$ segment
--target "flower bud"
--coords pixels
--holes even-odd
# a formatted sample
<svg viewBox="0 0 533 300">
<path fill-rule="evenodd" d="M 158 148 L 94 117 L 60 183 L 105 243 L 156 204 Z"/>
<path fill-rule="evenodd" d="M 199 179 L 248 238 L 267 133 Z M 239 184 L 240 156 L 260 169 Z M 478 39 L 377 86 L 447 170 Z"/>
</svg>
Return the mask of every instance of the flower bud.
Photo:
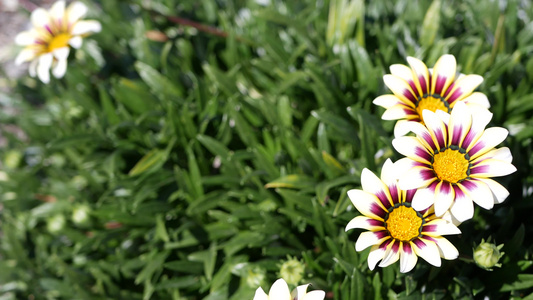
<svg viewBox="0 0 533 300">
<path fill-rule="evenodd" d="M 289 285 L 297 285 L 303 278 L 304 273 L 305 269 L 305 265 L 300 261 L 296 258 L 288 257 L 288 260 L 284 262 L 281 266 L 280 271 L 280 277 L 284 279 Z"/>
<path fill-rule="evenodd" d="M 246 274 L 246 282 L 248 286 L 253 287 L 261 286 L 265 280 L 266 274 L 265 270 L 259 267 L 251 267 L 253 268 L 249 268 Z"/>
<path fill-rule="evenodd" d="M 494 244 L 490 243 L 490 237 L 486 242 L 482 239 L 481 243 L 474 249 L 474 253 L 473 255 L 475 263 L 480 267 L 491 272 L 493 267 L 501 267 L 501 264 L 498 263 L 499 259 L 503 256 L 504 252 L 499 251 L 505 246 L 502 244 L 497 246 Z"/>
</svg>

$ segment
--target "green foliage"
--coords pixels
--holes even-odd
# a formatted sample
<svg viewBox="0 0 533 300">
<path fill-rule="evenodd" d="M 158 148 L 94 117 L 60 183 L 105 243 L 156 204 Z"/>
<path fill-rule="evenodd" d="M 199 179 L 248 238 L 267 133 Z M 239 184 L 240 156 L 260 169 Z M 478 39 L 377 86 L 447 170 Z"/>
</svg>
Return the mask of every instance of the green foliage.
<svg viewBox="0 0 533 300">
<path fill-rule="evenodd" d="M 12 80 L 13 92 L 0 95 L 5 109 L 0 114 L 6 147 L 2 148 L 0 275 L 0 299 L 252 299 L 259 284 L 266 290 L 279 276 L 280 266 L 290 256 L 305 264 L 304 282 L 327 292 L 327 299 L 470 299 L 487 296 L 491 299 L 533 298 L 531 218 L 533 211 L 533 148 L 533 9 L 530 1 L 356 1 L 254 1 L 103 0 L 89 3 L 89 17 L 101 21 L 103 31 L 85 39 L 83 47 L 70 57 L 66 78 L 44 85 L 29 76 Z M 353 247 L 359 231 L 344 232 L 347 222 L 357 215 L 345 192 L 359 187 L 362 168 L 378 171 L 386 158 L 400 159 L 391 146 L 393 122 L 380 120 L 382 109 L 372 105 L 373 98 L 389 92 L 381 80 L 391 64 L 403 63 L 408 55 L 421 58 L 430 66 L 444 53 L 455 54 L 460 72 L 479 74 L 486 80 L 478 89 L 488 95 L 494 115 L 491 125 L 508 127 L 512 135 L 504 142 L 512 151 L 517 172 L 500 180 L 511 193 L 506 201 L 489 212 L 478 207 L 474 218 L 461 225 L 462 236 L 450 238 L 462 256 L 435 269 L 421 259 L 412 273 L 400 274 L 398 265 L 370 271 L 367 265 L 368 250 L 358 253 Z M 502 267 L 489 272 L 477 267 L 472 260 L 472 245 L 490 237 L 503 246 Z M 179 24 L 163 15 L 184 18 L 210 28 Z"/>
</svg>

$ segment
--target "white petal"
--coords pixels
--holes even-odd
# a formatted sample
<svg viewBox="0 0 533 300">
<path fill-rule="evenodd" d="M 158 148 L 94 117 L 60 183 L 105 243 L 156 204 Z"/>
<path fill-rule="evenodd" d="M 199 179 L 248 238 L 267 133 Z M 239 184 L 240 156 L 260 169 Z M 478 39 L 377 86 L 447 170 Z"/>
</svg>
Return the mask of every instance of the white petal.
<svg viewBox="0 0 533 300">
<path fill-rule="evenodd" d="M 376 196 L 381 202 L 385 208 L 387 208 L 393 205 L 390 193 L 387 186 L 372 172 L 366 168 L 362 170 L 361 179 L 361 185 L 364 191 L 368 193 Z"/>
<path fill-rule="evenodd" d="M 438 83 L 442 86 L 438 92 L 439 94 L 446 90 L 455 79 L 456 71 L 456 61 L 454 56 L 448 54 L 440 57 L 433 68 L 431 90 L 431 94 L 436 93 L 435 89 Z"/>
<path fill-rule="evenodd" d="M 446 146 L 447 138 L 447 130 L 445 124 L 439 116 L 435 113 L 425 109 L 422 113 L 423 115 L 423 119 L 429 132 L 431 135 L 435 145 L 439 145 L 439 149 Z"/>
<path fill-rule="evenodd" d="M 480 156 L 471 162 L 474 166 L 486 159 L 494 159 L 506 162 L 507 163 L 512 163 L 512 154 L 509 148 L 507 147 L 501 147 L 503 148 L 494 149 Z"/>
<path fill-rule="evenodd" d="M 73 35 L 83 35 L 92 32 L 100 32 L 101 30 L 101 25 L 98 21 L 90 20 L 86 20 L 84 21 L 79 21 L 75 23 L 71 31 L 72 36 Z"/>
<path fill-rule="evenodd" d="M 29 73 L 31 77 L 35 77 L 37 73 L 37 68 L 39 61 L 39 59 L 35 59 L 30 63 L 29 68 Z"/>
<path fill-rule="evenodd" d="M 488 186 L 484 183 L 478 180 L 467 180 L 462 182 L 458 185 L 463 191 L 469 195 L 476 204 L 488 210 L 494 206 L 494 201 L 493 196 Z"/>
<path fill-rule="evenodd" d="M 88 9 L 86 5 L 80 2 L 76 1 L 74 2 L 73 2 L 68 6 L 67 11 L 68 22 L 72 24 L 78 20 L 86 14 Z"/>
<path fill-rule="evenodd" d="M 414 246 L 413 248 L 416 254 L 425 260 L 429 263 L 437 267 L 440 267 L 441 263 L 440 254 L 439 250 L 437 246 L 434 242 L 420 238 L 419 241 L 421 241 L 426 245 L 421 245 L 417 244 L 419 243 L 413 242 Z"/>
<path fill-rule="evenodd" d="M 259 287 L 256 291 L 253 300 L 269 300 L 268 295 L 263 291 L 261 287 Z"/>
<path fill-rule="evenodd" d="M 490 108 L 490 103 L 486 95 L 480 92 L 474 92 L 469 96 L 463 99 L 463 102 L 470 106 L 471 105 L 473 104 L 478 105 L 485 108 Z"/>
<path fill-rule="evenodd" d="M 389 186 L 397 183 L 396 168 L 394 164 L 389 157 L 384 163 L 382 167 L 381 174 L 381 181 L 387 186 Z"/>
<path fill-rule="evenodd" d="M 394 64 L 389 67 L 389 68 L 392 75 L 399 77 L 406 81 L 413 81 L 413 74 L 411 69 L 405 65 L 399 64 Z"/>
<path fill-rule="evenodd" d="M 379 264 L 380 267 L 386 267 L 394 263 L 399 260 L 399 248 L 395 249 L 394 244 L 396 243 L 392 242 L 387 246 L 387 248 L 384 253 L 384 257 L 382 260 Z"/>
<path fill-rule="evenodd" d="M 415 266 L 417 262 L 418 258 L 413 249 L 411 249 L 411 253 L 407 253 L 406 251 L 400 251 L 400 272 L 402 273 L 406 273 L 411 271 Z M 409 243 L 407 245 L 410 247 Z"/>
<path fill-rule="evenodd" d="M 471 114 L 469 110 L 464 103 L 460 102 L 461 103 L 457 103 L 451 113 L 451 117 L 448 125 L 449 135 L 449 144 L 454 145 L 461 146 L 461 144 L 471 127 L 472 122 L 472 118 Z"/>
<path fill-rule="evenodd" d="M 371 223 L 373 219 L 363 216 L 358 216 L 354 218 L 346 225 L 345 231 L 346 231 L 357 228 L 369 230 L 375 229 L 377 227 L 376 225 L 372 225 Z"/>
<path fill-rule="evenodd" d="M 67 68 L 67 60 L 65 59 L 60 60 L 56 61 L 55 66 L 52 70 L 52 73 L 55 78 L 61 78 L 65 75 Z"/>
<path fill-rule="evenodd" d="M 467 152 L 470 156 L 470 159 L 473 160 L 479 156 L 484 154 L 499 144 L 504 141 L 508 134 L 508 130 L 504 128 L 500 127 L 493 127 L 485 130 L 483 134 L 476 143 L 474 143 L 468 147 Z"/>
<path fill-rule="evenodd" d="M 399 100 L 407 105 L 414 105 L 413 101 L 407 98 L 406 95 L 414 99 L 415 98 L 411 89 L 408 83 L 404 80 L 400 78 L 393 75 L 387 74 L 383 78 L 385 85 L 397 96 Z"/>
<path fill-rule="evenodd" d="M 53 56 L 51 53 L 47 53 L 42 55 L 39 57 L 39 62 L 37 68 L 37 74 L 39 79 L 44 83 L 49 83 L 50 79 L 50 70 L 53 60 Z"/>
<path fill-rule="evenodd" d="M 384 258 L 385 250 L 386 249 L 382 249 L 379 245 L 374 245 L 371 249 L 369 254 L 368 257 L 368 265 L 370 270 L 374 270 L 375 267 L 378 262 Z"/>
<path fill-rule="evenodd" d="M 396 138 L 391 142 L 396 151 L 405 156 L 418 162 L 429 165 L 431 164 L 430 159 L 431 161 L 432 156 L 424 145 L 420 143 L 420 141 L 417 137 L 409 136 L 405 136 Z"/>
<path fill-rule="evenodd" d="M 17 35 L 15 38 L 15 43 L 18 45 L 25 46 L 34 44 L 36 39 L 36 32 L 32 30 L 28 30 L 30 31 L 25 31 L 18 34 Z"/>
<path fill-rule="evenodd" d="M 63 20 L 65 15 L 65 1 L 61 0 L 56 2 L 55 2 L 50 9 L 49 13 L 51 18 L 52 18 L 55 20 L 60 20 L 63 22 L 66 20 Z"/>
<path fill-rule="evenodd" d="M 76 49 L 79 49 L 81 47 L 83 40 L 80 36 L 75 36 L 71 38 L 68 43 L 69 43 L 69 45 Z"/>
<path fill-rule="evenodd" d="M 517 170 L 516 167 L 509 163 L 502 161 L 494 159 L 487 159 L 480 162 L 471 168 L 471 177 L 476 178 L 496 177 L 501 176 L 505 176 L 515 172 Z"/>
<path fill-rule="evenodd" d="M 450 209 L 450 212 L 455 219 L 460 222 L 463 222 L 472 218 L 474 213 L 474 208 L 473 203 L 469 195 L 468 195 L 461 190 L 459 188 L 456 192 L 456 196 L 455 200 Z"/>
<path fill-rule="evenodd" d="M 502 203 L 509 195 L 510 194 L 506 188 L 499 183 L 492 179 L 486 178 L 480 178 L 477 180 L 484 182 L 490 189 L 494 197 L 494 200 L 496 204 Z"/>
<path fill-rule="evenodd" d="M 389 108 L 383 113 L 382 118 L 384 120 L 393 120 L 404 119 L 408 116 L 411 115 L 406 112 L 407 111 L 413 110 L 413 108 L 410 108 L 406 106 L 406 105 L 402 103 L 403 104 L 398 104 L 393 106 Z"/>
<path fill-rule="evenodd" d="M 445 99 L 451 104 L 452 104 L 463 99 L 472 93 L 473 90 L 483 82 L 483 77 L 478 75 L 472 74 L 474 75 L 467 75 L 457 80 L 453 88 L 447 95 Z"/>
<path fill-rule="evenodd" d="M 423 228 L 422 231 L 423 234 L 433 237 L 437 237 L 443 235 L 445 235 L 460 234 L 461 232 L 458 227 L 451 223 L 447 221 L 440 218 L 436 218 L 426 223 Z M 430 227 L 432 231 L 427 231 Z"/>
<path fill-rule="evenodd" d="M 269 292 L 269 299 L 291 300 L 290 299 L 291 295 L 287 283 L 282 279 L 278 279 L 272 286 Z"/>
<path fill-rule="evenodd" d="M 31 21 L 33 26 L 37 28 L 41 28 L 49 24 L 50 23 L 50 19 L 49 14 L 45 9 L 41 8 L 37 8 L 32 12 L 31 17 Z"/>
<path fill-rule="evenodd" d="M 399 180 L 398 186 L 403 190 L 407 190 L 419 188 L 424 188 L 436 180 L 436 176 L 434 174 L 432 170 L 426 167 L 416 166 L 411 169 L 407 172 L 403 174 L 403 175 Z"/>
<path fill-rule="evenodd" d="M 453 202 L 455 195 L 454 189 L 452 188 L 451 184 L 447 182 L 442 181 L 437 184 L 435 192 L 435 216 L 442 216 L 451 206 Z"/>
<path fill-rule="evenodd" d="M 394 130 L 394 137 L 400 137 L 405 135 L 410 132 L 408 124 L 412 123 L 421 124 L 417 122 L 413 122 L 405 120 L 398 120 L 395 125 Z"/>
<path fill-rule="evenodd" d="M 35 51 L 31 49 L 25 48 L 27 49 L 23 49 L 16 58 L 15 63 L 17 65 L 19 65 L 25 62 L 33 60 L 36 56 L 35 55 Z"/>
<path fill-rule="evenodd" d="M 393 95 L 388 94 L 386 95 L 382 95 L 373 100 L 373 104 L 383 107 L 387 109 L 401 102 L 397 97 Z"/>
<path fill-rule="evenodd" d="M 448 260 L 452 260 L 458 258 L 459 254 L 459 253 L 455 246 L 445 238 L 441 237 L 433 237 L 434 240 L 436 244 L 439 249 L 439 253 L 441 257 Z"/>
<path fill-rule="evenodd" d="M 367 231 L 362 233 L 361 233 L 357 241 L 356 240 L 355 248 L 357 252 L 361 251 L 371 246 L 381 244 L 382 241 L 389 237 L 380 238 L 376 232 Z"/>
<path fill-rule="evenodd" d="M 418 94 L 421 95 L 429 93 L 429 71 L 426 65 L 420 60 L 416 58 L 412 57 L 407 57 L 407 60 L 413 72 L 413 77 L 419 80 L 414 80 L 416 86 L 418 90 Z"/>
<path fill-rule="evenodd" d="M 435 203 L 435 190 L 428 187 L 429 188 L 422 188 L 418 189 L 413 197 L 412 204 L 413 209 L 417 211 L 422 211 L 428 208 Z"/>
<path fill-rule="evenodd" d="M 487 110 L 471 110 L 472 116 L 472 123 L 470 131 L 465 138 L 461 146 L 466 149 L 475 144 L 479 138 L 484 132 L 486 126 L 490 121 L 492 117 L 492 113 Z"/>
<path fill-rule="evenodd" d="M 373 219 L 384 220 L 382 219 L 387 211 L 380 202 L 378 198 L 374 195 L 361 190 L 356 189 L 352 189 L 347 192 L 348 196 L 355 207 L 362 214 Z"/>
<path fill-rule="evenodd" d="M 291 299 L 300 300 L 304 299 L 302 298 L 308 293 L 306 292 L 309 285 L 310 284 L 306 284 L 304 285 L 297 286 L 297 288 L 292 291 L 291 295 Z"/>
<path fill-rule="evenodd" d="M 70 51 L 69 47 L 61 47 L 63 48 L 59 48 L 53 51 L 52 53 L 55 58 L 59 60 L 66 60 L 68 57 Z"/>
<path fill-rule="evenodd" d="M 323 300 L 325 297 L 325 292 L 320 290 L 315 290 L 305 294 L 306 295 L 302 298 L 295 298 L 295 300 Z"/>
</svg>

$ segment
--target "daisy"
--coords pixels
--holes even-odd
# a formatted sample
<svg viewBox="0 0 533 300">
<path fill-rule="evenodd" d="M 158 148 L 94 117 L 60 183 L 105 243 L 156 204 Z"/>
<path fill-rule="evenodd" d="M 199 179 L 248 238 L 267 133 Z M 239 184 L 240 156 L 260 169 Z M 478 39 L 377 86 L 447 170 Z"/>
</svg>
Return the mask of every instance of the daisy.
<svg viewBox="0 0 533 300">
<path fill-rule="evenodd" d="M 82 37 L 94 32 L 98 32 L 102 29 L 99 22 L 91 20 L 79 20 L 87 13 L 87 8 L 82 2 L 73 2 L 65 9 L 65 1 L 58 1 L 53 5 L 49 11 L 42 8 L 38 8 L 31 13 L 31 21 L 33 26 L 30 30 L 19 33 L 15 39 L 16 44 L 24 46 L 24 48 L 17 57 L 15 62 L 17 65 L 30 61 L 29 72 L 33 78 L 36 74 L 42 82 L 47 83 L 50 81 L 50 70 L 52 67 L 52 74 L 57 78 L 63 77 L 67 68 L 67 58 L 70 51 L 70 47 L 79 48 L 82 43 Z"/>
<path fill-rule="evenodd" d="M 383 77 L 384 82 L 394 94 L 378 96 L 372 103 L 384 107 L 386 110 L 382 116 L 383 120 L 399 120 L 395 127 L 395 136 L 400 136 L 407 133 L 402 127 L 406 121 L 412 121 L 424 123 L 423 110 L 429 110 L 433 112 L 440 110 L 449 113 L 456 103 L 464 102 L 473 107 L 477 108 L 486 109 L 490 107 L 489 101 L 485 95 L 479 92 L 472 91 L 483 82 L 483 78 L 478 75 L 468 75 L 460 74 L 456 77 L 456 61 L 454 56 L 449 54 L 440 56 L 433 69 L 428 69 L 423 62 L 413 57 L 407 57 L 410 68 L 406 65 L 396 64 L 390 66 L 391 73 Z"/>
<path fill-rule="evenodd" d="M 446 239 L 441 235 L 459 234 L 460 230 L 455 225 L 435 215 L 432 208 L 419 211 L 414 210 L 411 205 L 412 198 L 418 193 L 416 189 L 408 190 L 402 190 L 398 187 L 394 164 L 388 159 L 382 168 L 381 179 L 366 168 L 362 171 L 361 180 L 362 190 L 356 189 L 348 191 L 348 195 L 353 204 L 362 215 L 354 218 L 346 225 L 346 230 L 357 228 L 369 230 L 360 234 L 355 246 L 357 252 L 372 246 L 368 258 L 368 265 L 370 270 L 374 269 L 377 263 L 381 260 L 379 267 L 388 266 L 400 260 L 400 271 L 404 273 L 412 270 L 420 257 L 436 267 L 441 266 L 441 257 L 450 260 L 458 258 L 458 250 Z"/>
<path fill-rule="evenodd" d="M 291 294 L 288 286 L 286 282 L 282 279 L 278 279 L 271 287 L 268 296 L 261 287 L 257 289 L 253 300 L 323 300 L 325 296 L 325 292 L 318 290 L 312 291 L 308 293 L 306 291 L 309 284 L 298 286 Z"/>
<path fill-rule="evenodd" d="M 508 136 L 508 131 L 500 127 L 485 128 L 493 115 L 487 110 L 480 110 L 472 111 L 463 103 L 457 103 L 450 114 L 441 111 L 433 112 L 426 109 L 423 113 L 425 124 L 410 122 L 409 130 L 414 132 L 417 136 L 407 136 L 395 138 L 392 142 L 395 149 L 407 157 L 399 160 L 396 164 L 399 177 L 399 188 L 404 189 L 421 189 L 414 197 L 412 205 L 417 210 L 425 209 L 433 204 L 437 216 L 442 216 L 449 208 L 451 214 L 457 221 L 462 222 L 473 217 L 474 210 L 472 201 L 486 209 L 491 209 L 495 203 L 502 203 L 509 194 L 505 188 L 489 177 L 503 176 L 515 172 L 516 168 L 511 164 L 512 156 L 509 148 L 505 147 L 494 149 Z"/>
</svg>

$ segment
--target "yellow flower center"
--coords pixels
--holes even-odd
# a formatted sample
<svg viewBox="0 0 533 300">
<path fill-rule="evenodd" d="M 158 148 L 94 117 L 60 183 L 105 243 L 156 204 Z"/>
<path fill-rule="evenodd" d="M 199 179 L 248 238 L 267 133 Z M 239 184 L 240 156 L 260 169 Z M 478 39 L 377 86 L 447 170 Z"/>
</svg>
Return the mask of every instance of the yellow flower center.
<svg viewBox="0 0 533 300">
<path fill-rule="evenodd" d="M 53 36 L 51 40 L 49 41 L 48 46 L 48 52 L 51 52 L 55 50 L 60 48 L 67 47 L 68 43 L 72 36 L 70 34 L 66 33 L 60 33 L 60 34 Z"/>
<path fill-rule="evenodd" d="M 385 222 L 385 226 L 389 232 L 392 237 L 397 240 L 404 241 L 410 241 L 415 238 L 419 236 L 423 220 L 419 213 L 417 213 L 413 208 L 403 205 L 394 208 L 388 215 Z"/>
<path fill-rule="evenodd" d="M 441 110 L 449 113 L 450 111 L 444 100 L 438 94 L 428 95 L 427 94 L 423 97 L 418 99 L 416 110 L 419 116 L 423 123 L 423 117 L 422 112 L 426 109 L 431 111 L 434 112 L 438 110 Z"/>
<path fill-rule="evenodd" d="M 468 155 L 458 150 L 447 148 L 445 151 L 437 153 L 434 155 L 432 164 L 434 172 L 439 179 L 451 183 L 456 183 L 461 181 L 467 178 L 469 174 L 469 167 L 470 167 Z"/>
</svg>

